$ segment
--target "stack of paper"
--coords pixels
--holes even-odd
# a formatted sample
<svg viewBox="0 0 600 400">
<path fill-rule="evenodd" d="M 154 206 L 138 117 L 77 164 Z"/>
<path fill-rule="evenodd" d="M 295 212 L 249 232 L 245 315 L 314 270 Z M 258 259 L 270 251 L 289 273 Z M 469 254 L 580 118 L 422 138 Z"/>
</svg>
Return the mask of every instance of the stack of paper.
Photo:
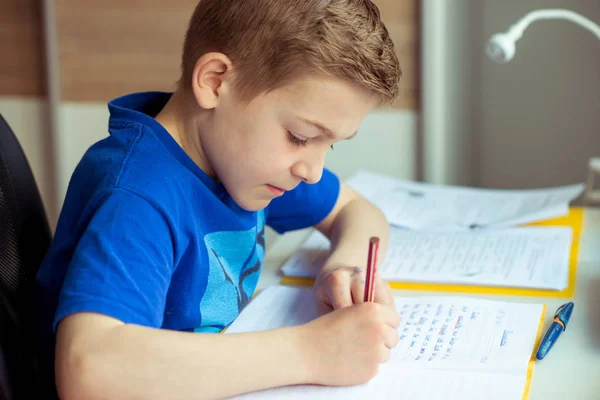
<svg viewBox="0 0 600 400">
<path fill-rule="evenodd" d="M 392 227 L 388 253 L 385 261 L 378 270 L 382 278 L 389 281 L 399 282 L 452 283 L 472 285 L 535 288 L 539 289 L 564 290 L 568 285 L 570 248 L 572 244 L 572 229 L 568 227 L 546 227 L 540 228 L 528 227 L 497 230 L 449 232 L 416 232 Z M 315 277 L 329 253 L 329 240 L 318 231 L 314 231 L 303 245 L 282 267 L 282 271 L 287 277 Z"/>
<path fill-rule="evenodd" d="M 569 214 L 569 202 L 581 194 L 584 185 L 575 185 L 550 189 L 528 190 L 491 190 L 444 186 L 404 181 L 366 172 L 358 172 L 347 183 L 382 209 L 392 226 L 388 253 L 384 263 L 379 268 L 379 274 L 386 280 L 393 282 L 409 282 L 526 288 L 561 291 L 569 287 L 571 249 L 573 242 L 573 230 L 569 227 L 516 227 L 512 226 Z M 289 277 L 314 278 L 328 255 L 329 241 L 320 232 L 313 232 L 302 247 L 282 266 L 282 272 Z"/>
<path fill-rule="evenodd" d="M 396 308 L 403 318 L 397 330 L 401 341 L 393 350 L 391 360 L 382 365 L 377 376 L 366 384 L 349 387 L 326 387 L 305 385 L 268 390 L 245 395 L 238 398 L 349 399 L 388 398 L 401 399 L 485 399 L 520 400 L 525 397 L 532 367 L 531 356 L 541 327 L 544 305 L 496 302 L 466 298 L 439 297 L 427 298 L 408 298 L 396 297 Z M 226 333 L 258 331 L 306 323 L 317 316 L 311 290 L 281 286 L 265 289 L 244 310 L 229 328 Z"/>
<path fill-rule="evenodd" d="M 347 181 L 349 185 L 380 207 L 392 225 L 415 230 L 437 231 L 442 230 L 452 231 L 479 228 L 495 228 L 508 227 L 555 217 L 567 215 L 569 203 L 584 192 L 585 185 L 581 184 L 546 189 L 526 190 L 496 190 L 437 185 L 401 180 L 367 172 L 359 172 Z"/>
</svg>

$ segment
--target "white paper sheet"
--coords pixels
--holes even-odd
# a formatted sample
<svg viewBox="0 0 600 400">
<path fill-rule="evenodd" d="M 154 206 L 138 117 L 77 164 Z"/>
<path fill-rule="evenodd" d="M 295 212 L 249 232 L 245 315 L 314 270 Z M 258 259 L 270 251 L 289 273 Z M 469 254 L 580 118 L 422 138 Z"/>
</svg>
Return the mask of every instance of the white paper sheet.
<svg viewBox="0 0 600 400">
<path fill-rule="evenodd" d="M 523 394 L 527 367 L 533 348 L 543 309 L 543 305 L 498 302 L 462 297 L 438 297 L 406 298 L 396 297 L 396 308 L 402 316 L 402 321 L 398 329 L 400 340 L 389 362 L 382 365 L 378 375 L 366 384 L 350 387 L 334 388 L 307 385 L 274 389 L 246 395 L 239 398 L 342 398 L 395 398 L 400 395 L 415 399 L 460 399 L 465 398 L 520 399 Z M 311 289 L 274 286 L 265 290 L 256 298 L 250 304 L 230 327 L 226 333 L 258 331 L 305 323 L 317 317 Z"/>
<path fill-rule="evenodd" d="M 513 374 L 489 373 L 482 372 L 476 373 L 430 370 L 426 371 L 382 365 L 377 377 L 365 384 L 347 387 L 306 386 L 285 387 L 247 394 L 234 399 L 286 399 L 358 400 L 373 399 L 450 400 L 481 399 L 490 400 L 522 400 L 527 377 L 522 374 L 517 375 Z"/>
<path fill-rule="evenodd" d="M 572 243 L 572 229 L 568 227 L 525 227 L 499 230 L 466 231 L 458 232 L 418 232 L 392 227 L 387 257 L 378 270 L 380 275 L 388 281 L 436 283 L 442 283 L 563 290 L 568 286 L 570 250 Z M 282 271 L 286 276 L 303 277 L 315 277 L 328 255 L 329 245 L 328 239 L 318 231 L 314 231 L 303 245 L 282 267 Z"/>
<path fill-rule="evenodd" d="M 415 230 L 442 230 L 446 231 L 467 230 L 475 228 L 497 228 L 515 226 L 530 222 L 567 215 L 569 203 L 580 195 L 584 190 L 585 186 L 581 184 L 534 190 L 499 190 L 437 185 L 401 180 L 362 171 L 349 178 L 347 183 L 381 208 L 391 224 Z"/>
</svg>

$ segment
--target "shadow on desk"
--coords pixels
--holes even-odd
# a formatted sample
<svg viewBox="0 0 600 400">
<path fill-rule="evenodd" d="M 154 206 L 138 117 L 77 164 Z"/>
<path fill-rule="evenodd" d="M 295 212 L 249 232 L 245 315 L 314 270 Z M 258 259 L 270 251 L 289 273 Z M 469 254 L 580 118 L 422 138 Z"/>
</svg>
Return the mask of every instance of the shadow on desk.
<svg viewBox="0 0 600 400">
<path fill-rule="evenodd" d="M 590 324 L 591 333 L 593 345 L 596 349 L 600 349 L 600 277 L 596 277 L 587 283 L 589 286 L 587 302 L 587 307 L 588 313 L 587 317 Z"/>
</svg>

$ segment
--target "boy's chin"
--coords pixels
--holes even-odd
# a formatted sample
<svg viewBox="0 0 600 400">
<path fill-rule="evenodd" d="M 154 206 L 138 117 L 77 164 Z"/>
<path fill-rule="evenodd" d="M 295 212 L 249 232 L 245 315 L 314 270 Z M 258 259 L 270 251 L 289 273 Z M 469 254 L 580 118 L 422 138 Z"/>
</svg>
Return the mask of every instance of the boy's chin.
<svg viewBox="0 0 600 400">
<path fill-rule="evenodd" d="M 250 212 L 254 212 L 262 210 L 266 208 L 270 203 L 273 199 L 272 198 L 266 199 L 257 198 L 255 199 L 239 199 L 241 200 L 233 199 L 239 207 L 245 210 Z"/>
</svg>

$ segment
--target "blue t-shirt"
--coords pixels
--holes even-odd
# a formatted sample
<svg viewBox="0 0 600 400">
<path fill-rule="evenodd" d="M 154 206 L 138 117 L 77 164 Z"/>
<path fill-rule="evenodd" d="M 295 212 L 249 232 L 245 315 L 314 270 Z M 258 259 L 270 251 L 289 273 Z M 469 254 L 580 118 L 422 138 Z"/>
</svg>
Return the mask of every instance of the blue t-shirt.
<svg viewBox="0 0 600 400">
<path fill-rule="evenodd" d="M 189 331 L 218 332 L 232 322 L 253 295 L 262 266 L 265 250 L 264 226 L 268 225 L 280 233 L 315 225 L 330 213 L 339 195 L 339 179 L 326 169 L 319 183 L 312 185 L 302 183 L 295 189 L 272 201 L 266 209 L 251 213 L 237 206 L 222 185 L 205 174 L 154 118 L 170 98 L 169 93 L 137 93 L 110 101 L 109 137 L 93 145 L 86 153 L 73 174 L 52 244 L 37 276 L 37 292 L 42 350 L 48 362 L 52 362 L 56 326 L 64 317 L 77 312 L 94 312 L 107 315 L 128 323 L 158 328 Z"/>
</svg>

